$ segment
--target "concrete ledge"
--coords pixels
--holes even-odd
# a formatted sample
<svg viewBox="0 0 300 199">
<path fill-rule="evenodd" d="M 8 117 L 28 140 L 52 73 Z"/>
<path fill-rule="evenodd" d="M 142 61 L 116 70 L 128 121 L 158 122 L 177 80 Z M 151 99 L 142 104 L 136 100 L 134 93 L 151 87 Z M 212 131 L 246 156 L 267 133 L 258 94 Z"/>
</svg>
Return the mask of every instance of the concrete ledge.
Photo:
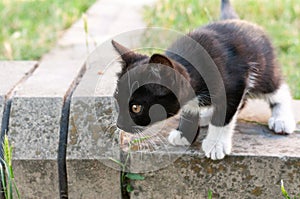
<svg viewBox="0 0 300 199">
<path fill-rule="evenodd" d="M 120 172 L 104 165 L 102 161 L 96 160 L 81 159 L 79 160 L 68 160 L 67 165 L 69 184 L 69 198 L 84 199 L 91 198 L 109 198 L 114 199 L 121 198 L 120 183 L 119 178 L 120 180 Z"/>
<path fill-rule="evenodd" d="M 113 109 L 112 102 L 112 98 L 85 98 L 73 97 L 71 108 L 70 119 L 69 135 L 68 142 L 67 155 L 68 159 L 96 159 L 107 158 L 112 155 L 117 154 L 119 155 L 118 141 L 119 137 L 115 132 L 116 129 L 114 124 L 110 122 L 115 120 L 112 117 Z"/>
<path fill-rule="evenodd" d="M 144 181 L 135 181 L 131 182 L 136 190 L 131 194 L 131 198 L 207 198 L 208 189 L 213 191 L 213 198 L 281 198 L 280 179 L 284 180 L 289 193 L 293 195 L 299 194 L 299 163 L 299 159 L 290 159 L 284 160 L 274 157 L 230 156 L 221 161 L 213 161 L 190 154 L 186 154 L 180 158 L 168 167 L 158 171 L 147 173 Z"/>
<path fill-rule="evenodd" d="M 299 194 L 299 158 L 300 134 L 298 133 L 288 136 L 275 135 L 266 127 L 255 124 L 240 122 L 237 126 L 233 141 L 233 152 L 223 160 L 217 161 L 213 161 L 206 158 L 201 150 L 201 141 L 204 137 L 207 130 L 202 128 L 200 137 L 196 144 L 186 151 L 180 151 L 161 154 L 159 151 L 153 153 L 135 152 L 131 154 L 131 162 L 134 166 L 132 169 L 137 171 L 150 164 L 161 161 L 169 157 L 170 161 L 177 160 L 173 163 L 168 165 L 164 168 L 144 174 L 146 180 L 140 181 L 130 181 L 136 190 L 130 194 L 132 198 L 207 198 L 208 190 L 212 190 L 214 198 L 277 198 L 281 197 L 280 180 L 284 180 L 291 195 L 295 195 Z M 140 164 L 140 168 L 136 167 Z"/>
<path fill-rule="evenodd" d="M 25 160 L 36 159 L 46 159 L 57 160 L 57 154 L 60 124 L 59 126 L 60 120 L 61 111 L 63 104 L 63 98 L 56 97 L 52 98 L 42 97 L 37 97 L 33 98 L 25 97 L 23 98 L 17 97 L 13 99 L 11 113 L 9 130 L 9 137 L 14 148 L 14 153 L 13 155 L 15 159 L 21 159 Z"/>
<path fill-rule="evenodd" d="M 0 72 L 1 70 L 0 77 L 0 114 L 0 126 L 1 132 L 8 127 L 2 126 L 8 124 L 4 124 L 3 125 L 4 121 L 2 121 L 4 112 L 4 107 L 6 106 L 6 102 L 10 99 L 12 94 L 14 93 L 17 88 L 35 69 L 37 65 L 37 62 L 31 61 L 15 61 L 11 62 L 7 61 L 4 61 L 0 62 Z"/>
<path fill-rule="evenodd" d="M 58 190 L 58 175 L 56 174 L 57 168 L 57 162 L 54 160 L 26 160 L 13 160 L 13 165 L 16 183 L 22 198 L 39 199 L 43 198 L 47 199 L 58 198 L 59 193 Z"/>
</svg>

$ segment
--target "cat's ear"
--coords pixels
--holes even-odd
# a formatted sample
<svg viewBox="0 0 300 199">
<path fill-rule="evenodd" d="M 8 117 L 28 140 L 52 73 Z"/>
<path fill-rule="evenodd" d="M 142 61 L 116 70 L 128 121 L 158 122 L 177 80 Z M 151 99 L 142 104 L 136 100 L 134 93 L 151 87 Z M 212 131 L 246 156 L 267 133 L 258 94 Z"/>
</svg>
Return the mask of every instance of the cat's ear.
<svg viewBox="0 0 300 199">
<path fill-rule="evenodd" d="M 158 54 L 153 54 L 150 59 L 149 63 L 160 64 L 171 67 L 173 69 L 180 73 L 182 75 L 189 81 L 190 79 L 189 75 L 187 71 L 182 65 L 175 61 L 171 59 L 164 55 Z M 172 73 L 168 74 L 171 75 L 172 75 Z"/>
<path fill-rule="evenodd" d="M 131 49 L 129 49 L 124 46 L 113 40 L 112 39 L 112 44 L 115 49 L 121 56 L 131 51 L 129 50 Z"/>
<path fill-rule="evenodd" d="M 112 44 L 115 49 L 120 55 L 125 64 L 125 66 L 127 66 L 133 63 L 138 60 L 143 59 L 141 58 L 146 58 L 146 56 L 136 53 L 132 51 L 124 46 L 113 40 L 112 39 Z"/>
<path fill-rule="evenodd" d="M 174 68 L 174 66 L 171 60 L 167 57 L 163 55 L 159 54 L 153 54 L 150 59 L 149 63 L 158 64 L 160 64 L 171 67 L 172 68 Z"/>
</svg>

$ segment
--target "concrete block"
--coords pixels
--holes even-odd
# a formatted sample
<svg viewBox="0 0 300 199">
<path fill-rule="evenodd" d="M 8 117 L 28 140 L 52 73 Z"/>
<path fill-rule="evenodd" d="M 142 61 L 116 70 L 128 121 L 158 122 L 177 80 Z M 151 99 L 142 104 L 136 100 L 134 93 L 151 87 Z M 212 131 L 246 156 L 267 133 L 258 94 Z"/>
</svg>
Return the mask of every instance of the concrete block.
<svg viewBox="0 0 300 199">
<path fill-rule="evenodd" d="M 189 149 L 185 151 L 169 152 L 170 162 L 166 167 L 162 167 L 158 170 L 151 171 L 141 174 L 145 176 L 145 180 L 139 181 L 130 181 L 135 189 L 131 194 L 131 198 L 207 198 L 208 189 L 213 191 L 213 198 L 277 198 L 281 197 L 280 182 L 281 178 L 285 181 L 291 195 L 299 194 L 299 158 L 300 134 L 296 132 L 290 136 L 275 135 L 265 126 L 242 122 L 238 124 L 233 140 L 233 150 L 232 154 L 219 161 L 213 161 L 204 157 L 200 144 L 206 133 L 206 129 L 202 128 L 198 141 Z M 150 153 L 144 152 L 134 152 L 131 156 L 131 162 L 134 166 L 133 171 L 152 164 L 158 162 L 162 158 L 160 151 Z M 163 154 L 166 157 L 168 153 Z M 140 164 L 140 168 L 136 167 Z"/>
<path fill-rule="evenodd" d="M 20 163 L 20 168 L 16 166 L 22 181 L 19 181 L 25 196 L 28 196 L 23 198 L 59 198 L 57 156 L 59 141 L 60 125 L 62 110 L 65 99 L 70 93 L 83 69 L 83 63 L 75 61 L 53 61 L 45 62 L 40 63 L 39 67 L 35 71 L 26 81 L 21 84 L 18 90 L 13 97 L 12 101 L 8 135 L 14 148 L 13 155 L 14 159 Z M 43 161 L 48 162 L 43 169 Z M 32 185 L 30 182 L 35 177 L 36 179 Z M 37 180 L 40 176 L 46 180 Z M 25 174 L 27 170 L 32 173 Z M 45 187 L 45 192 L 42 191 Z"/>
<path fill-rule="evenodd" d="M 112 79 L 103 82 L 102 87 L 106 84 L 111 89 L 103 89 L 110 93 L 107 95 L 103 94 L 95 94 L 99 76 L 98 72 L 102 68 L 90 67 L 87 62 L 87 71 L 73 94 L 70 109 L 69 126 L 67 152 L 67 160 L 68 178 L 69 194 L 71 198 L 121 198 L 120 179 L 120 168 L 110 158 L 120 160 L 119 136 L 116 132 L 115 122 L 116 113 L 112 94 L 115 84 L 112 84 Z"/>
<path fill-rule="evenodd" d="M 75 80 L 80 73 L 82 67 L 81 63 L 75 62 L 62 62 L 58 63 L 52 62 L 43 62 L 31 77 L 27 81 L 23 83 L 13 99 L 11 110 L 10 125 L 9 124 L 10 133 L 10 137 L 14 146 L 14 157 L 22 159 L 56 159 L 58 146 L 60 125 L 61 112 L 64 100 Z M 24 137 L 26 138 L 26 142 L 24 142 Z"/>
<path fill-rule="evenodd" d="M 13 91 L 28 75 L 29 74 L 34 70 L 37 65 L 37 62 L 33 61 L 0 61 L 0 72 L 1 70 L 0 77 L 0 130 L 2 127 L 2 120 L 4 108 L 6 100 Z"/>
<path fill-rule="evenodd" d="M 51 160 L 13 160 L 13 165 L 16 183 L 21 196 L 21 198 L 40 199 L 40 198 L 47 199 L 51 199 L 58 198 L 58 186 L 57 165 L 57 161 Z"/>
<path fill-rule="evenodd" d="M 112 157 L 119 159 L 119 147 L 118 142 L 119 136 L 116 132 L 116 128 L 114 122 L 115 121 L 113 113 L 113 102 L 110 97 L 104 98 L 85 98 L 73 97 L 70 113 L 70 119 L 69 134 L 67 152 L 67 159 L 100 159 Z"/>
<path fill-rule="evenodd" d="M 43 62 L 29 79 L 21 85 L 19 90 L 15 95 L 12 102 L 9 130 L 9 135 L 13 145 L 14 145 L 14 157 L 18 159 L 56 159 L 58 146 L 61 114 L 63 103 L 65 98 L 73 84 L 76 78 L 81 73 L 82 63 L 70 61 L 72 62 Z"/>
<path fill-rule="evenodd" d="M 163 169 L 145 174 L 145 180 L 139 181 L 133 181 L 132 184 L 135 189 L 131 194 L 131 198 L 196 198 L 206 198 L 210 189 L 213 193 L 213 198 L 281 198 L 280 180 L 283 179 L 288 189 L 289 194 L 294 195 L 299 194 L 299 160 L 293 158 L 284 160 L 274 157 L 234 156 L 227 157 L 223 160 L 219 161 L 214 161 L 199 157 L 195 154 L 186 154 L 177 160 L 171 165 Z"/>
<path fill-rule="evenodd" d="M 90 198 L 107 198 L 116 199 L 121 198 L 120 186 L 120 172 L 104 165 L 102 161 L 96 160 L 88 160 L 85 159 L 81 160 L 68 160 L 67 165 L 69 185 L 69 198 L 83 199 Z"/>
<path fill-rule="evenodd" d="M 36 97 L 32 98 L 28 97 L 14 97 L 10 117 L 9 137 L 14 148 L 14 153 L 13 155 L 14 159 L 21 159 L 25 160 L 36 159 L 46 159 L 57 160 L 57 153 L 59 136 L 61 112 L 63 104 L 63 98 L 56 97 L 52 98 L 42 97 Z"/>
</svg>

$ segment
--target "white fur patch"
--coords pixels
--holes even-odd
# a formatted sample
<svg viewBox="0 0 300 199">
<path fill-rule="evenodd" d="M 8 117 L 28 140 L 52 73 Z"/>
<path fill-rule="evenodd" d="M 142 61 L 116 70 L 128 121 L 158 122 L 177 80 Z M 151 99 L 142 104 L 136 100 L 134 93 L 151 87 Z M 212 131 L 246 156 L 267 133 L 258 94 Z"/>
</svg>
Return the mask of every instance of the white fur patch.
<svg viewBox="0 0 300 199">
<path fill-rule="evenodd" d="M 194 99 L 190 101 L 185 105 L 182 107 L 182 111 L 188 113 L 195 115 L 199 114 L 199 103 L 197 98 L 194 98 Z"/>
<path fill-rule="evenodd" d="M 226 156 L 224 155 L 230 154 L 232 146 L 232 138 L 234 130 L 236 119 L 235 115 L 231 122 L 227 125 L 223 127 L 218 127 L 211 124 L 209 124 L 208 133 L 206 137 L 203 141 L 202 144 L 202 149 L 204 152 L 206 157 L 213 159 L 213 160 L 222 159 Z"/>
<path fill-rule="evenodd" d="M 266 95 L 267 101 L 268 99 L 270 103 L 275 105 L 272 109 L 272 116 L 269 120 L 268 124 L 270 129 L 272 130 L 276 133 L 289 133 L 287 134 L 293 133 L 296 127 L 296 123 L 293 115 L 292 110 L 291 102 L 292 100 L 288 86 L 286 84 L 282 84 L 278 90 L 273 94 Z"/>
<path fill-rule="evenodd" d="M 257 74 L 255 73 L 250 73 L 250 74 L 248 78 L 248 88 L 254 88 L 256 84 L 257 76 Z"/>
<path fill-rule="evenodd" d="M 177 130 L 173 129 L 170 133 L 168 137 L 168 139 L 169 143 L 175 146 L 186 146 L 190 145 L 190 144 L 186 138 L 182 136 L 182 132 Z"/>
<path fill-rule="evenodd" d="M 199 115 L 200 118 L 199 123 L 200 127 L 204 127 L 208 126 L 211 120 L 212 116 L 214 110 L 212 106 L 208 107 L 206 107 L 200 108 Z"/>
</svg>

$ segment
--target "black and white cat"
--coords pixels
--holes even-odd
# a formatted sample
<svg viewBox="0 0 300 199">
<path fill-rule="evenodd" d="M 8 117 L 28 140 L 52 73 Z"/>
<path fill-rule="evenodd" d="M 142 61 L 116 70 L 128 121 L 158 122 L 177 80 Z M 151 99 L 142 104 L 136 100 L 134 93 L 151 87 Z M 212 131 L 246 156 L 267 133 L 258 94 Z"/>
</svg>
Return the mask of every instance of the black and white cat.
<svg viewBox="0 0 300 199">
<path fill-rule="evenodd" d="M 222 0 L 221 11 L 221 20 L 199 28 L 186 35 L 195 41 L 203 47 L 217 66 L 222 79 L 226 94 L 224 101 L 226 102 L 226 111 L 225 107 L 213 102 L 212 97 L 218 96 L 218 91 L 209 90 L 204 78 L 196 71 L 195 67 L 181 56 L 173 52 L 175 47 L 180 50 L 180 46 L 174 44 L 163 54 L 155 54 L 151 57 L 133 52 L 115 41 L 112 41 L 113 46 L 122 57 L 122 71 L 118 74 L 119 80 L 130 70 L 140 68 L 141 72 L 130 77 L 136 88 L 132 93 L 130 89 L 123 88 L 124 82 L 118 81 L 115 97 L 118 101 L 119 111 L 117 126 L 125 131 L 134 133 L 146 126 L 162 119 L 155 114 L 151 119 L 151 107 L 158 104 L 165 109 L 166 117 L 170 117 L 176 114 L 181 110 L 181 118 L 178 128 L 170 132 L 168 139 L 172 145 L 190 145 L 195 139 L 196 132 L 198 127 L 199 113 L 203 108 L 209 108 L 211 115 L 211 119 L 208 125 L 208 133 L 202 144 L 202 149 L 207 157 L 213 159 L 221 159 L 231 152 L 233 134 L 235 126 L 237 113 L 241 110 L 249 97 L 263 98 L 269 103 L 272 110 L 272 116 L 269 120 L 269 128 L 279 134 L 291 134 L 296 127 L 291 108 L 291 96 L 288 86 L 283 80 L 279 64 L 277 61 L 273 46 L 263 30 L 258 26 L 248 22 L 240 20 L 228 0 Z M 159 84 L 148 84 L 139 87 L 139 78 L 153 75 L 157 77 L 158 70 L 146 70 L 154 64 L 159 64 L 176 71 L 190 83 L 196 95 L 194 98 L 189 98 L 183 94 L 177 96 L 171 91 Z M 194 49 L 182 46 L 181 54 L 191 54 Z M 218 116 L 225 110 L 225 118 L 221 121 Z M 180 108 L 180 101 L 184 101 L 185 105 Z M 171 75 L 167 81 L 175 81 Z M 209 66 L 201 65 L 205 68 Z M 128 95 L 128 99 L 123 97 Z"/>
</svg>

